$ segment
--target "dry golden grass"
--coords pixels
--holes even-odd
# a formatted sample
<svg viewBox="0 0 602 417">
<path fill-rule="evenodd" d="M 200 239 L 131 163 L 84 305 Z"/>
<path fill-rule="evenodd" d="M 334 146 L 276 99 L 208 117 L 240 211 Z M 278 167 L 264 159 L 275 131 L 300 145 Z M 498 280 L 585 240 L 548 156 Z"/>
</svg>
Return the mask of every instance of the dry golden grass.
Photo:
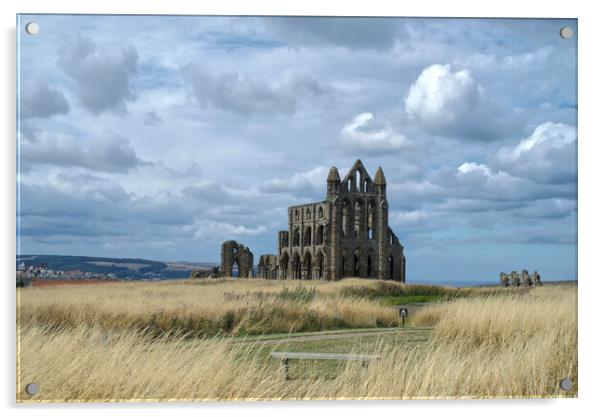
<svg viewBox="0 0 602 417">
<path fill-rule="evenodd" d="M 21 323 L 34 324 L 49 327 L 75 327 L 93 324 L 105 329 L 123 330 L 128 329 L 146 329 L 157 334 L 175 330 L 185 332 L 190 336 L 211 336 L 219 334 L 254 334 L 311 331 L 340 328 L 389 327 L 400 324 L 398 316 L 393 310 L 361 297 L 345 297 L 337 295 L 341 289 L 354 284 L 360 280 L 350 280 L 346 282 L 314 282 L 259 280 L 235 280 L 227 279 L 140 283 L 119 283 L 90 286 L 71 286 L 28 288 L 22 290 L 18 315 Z M 283 289 L 287 289 L 287 297 L 283 297 Z M 313 296 L 310 288 L 317 288 Z"/>
<path fill-rule="evenodd" d="M 188 339 L 166 333 L 158 337 L 143 332 L 104 326 L 81 319 L 62 327 L 43 325 L 40 316 L 25 311 L 59 303 L 69 290 L 39 293 L 28 289 L 22 292 L 18 368 L 18 401 L 194 400 L 326 398 L 419 398 L 576 396 L 576 389 L 566 395 L 558 389 L 558 381 L 565 376 L 577 381 L 576 287 L 545 287 L 504 297 L 488 296 L 456 300 L 427 307 L 413 316 L 413 325 L 434 325 L 433 339 L 420 345 L 398 345 L 376 337 L 369 353 L 378 353 L 382 357 L 363 374 L 358 364 L 349 363 L 335 379 L 313 378 L 283 382 L 278 377 L 278 362 L 270 359 L 253 343 L 236 343 L 236 339 L 219 337 Z M 73 289 L 81 299 L 62 300 L 66 310 L 75 309 L 89 319 L 97 320 L 113 306 L 122 314 L 143 314 L 158 308 L 188 311 L 219 311 L 219 304 L 232 302 L 209 289 L 212 296 L 195 293 L 197 286 L 173 284 L 137 284 L 98 288 L 96 296 L 89 294 L 90 287 Z M 347 302 L 338 297 L 336 287 L 346 283 L 319 284 L 320 291 L 331 291 L 331 298 L 321 294 L 305 305 L 326 310 L 345 308 L 340 305 L 333 307 L 324 304 Z M 268 283 L 239 283 L 241 292 L 258 290 L 277 294 L 282 288 Z M 33 381 L 40 385 L 40 393 L 31 399 L 24 393 L 24 384 Z M 174 293 L 181 295 L 183 307 L 173 300 Z M 235 301 L 253 303 L 253 296 Z M 359 313 L 348 312 L 343 314 L 371 314 L 367 309 Z M 159 293 L 164 295 L 163 303 L 155 298 Z M 117 294 L 127 289 L 127 294 L 120 298 Z M 348 304 L 349 309 L 362 305 Z M 76 307 L 78 302 L 87 307 Z"/>
</svg>

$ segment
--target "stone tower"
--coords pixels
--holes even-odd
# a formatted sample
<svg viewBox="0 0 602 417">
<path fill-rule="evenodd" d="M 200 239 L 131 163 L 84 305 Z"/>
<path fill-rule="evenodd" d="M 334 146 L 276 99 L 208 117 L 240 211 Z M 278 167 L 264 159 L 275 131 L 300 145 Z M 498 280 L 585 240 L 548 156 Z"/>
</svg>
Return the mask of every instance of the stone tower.
<svg viewBox="0 0 602 417">
<path fill-rule="evenodd" d="M 388 224 L 388 205 L 386 191 L 386 181 L 382 168 L 378 167 L 373 181 L 361 161 L 357 160 L 342 181 L 336 166 L 330 169 L 327 179 L 326 199 L 320 202 L 288 207 L 289 225 L 288 230 L 278 232 L 278 255 L 263 255 L 258 266 L 258 276 L 268 278 L 274 277 L 292 279 L 325 279 L 334 280 L 346 277 L 354 277 L 388 279 L 405 282 L 405 259 L 402 246 Z"/>
</svg>

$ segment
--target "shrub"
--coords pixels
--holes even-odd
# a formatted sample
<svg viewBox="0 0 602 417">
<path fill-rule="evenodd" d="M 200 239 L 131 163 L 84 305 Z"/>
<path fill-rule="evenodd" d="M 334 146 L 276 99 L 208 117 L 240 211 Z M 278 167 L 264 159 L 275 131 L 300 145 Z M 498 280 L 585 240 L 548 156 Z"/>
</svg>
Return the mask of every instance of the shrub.
<svg viewBox="0 0 602 417">
<path fill-rule="evenodd" d="M 345 296 L 356 297 L 374 298 L 387 297 L 413 296 L 452 296 L 457 290 L 445 288 L 445 287 L 429 285 L 406 285 L 392 282 L 378 281 L 369 285 L 358 285 L 345 287 L 341 289 L 341 294 Z"/>
<path fill-rule="evenodd" d="M 286 300 L 306 303 L 311 301 L 316 297 L 317 291 L 315 287 L 306 287 L 300 284 L 292 290 L 286 287 L 278 294 L 277 298 L 282 300 Z"/>
</svg>

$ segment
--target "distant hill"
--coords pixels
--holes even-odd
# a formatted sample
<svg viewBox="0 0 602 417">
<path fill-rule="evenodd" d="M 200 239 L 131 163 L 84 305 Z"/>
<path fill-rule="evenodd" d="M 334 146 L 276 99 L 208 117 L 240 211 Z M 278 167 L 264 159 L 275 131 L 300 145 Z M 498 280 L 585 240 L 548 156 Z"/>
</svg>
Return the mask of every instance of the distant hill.
<svg viewBox="0 0 602 417">
<path fill-rule="evenodd" d="M 128 278 L 138 279 L 149 278 L 172 279 L 189 277 L 192 270 L 209 270 L 218 264 L 208 263 L 180 262 L 164 262 L 133 258 L 114 258 L 98 257 L 51 255 L 20 255 L 16 260 L 18 265 L 23 261 L 28 266 L 45 265 L 48 269 L 65 271 L 76 270 L 100 274 L 112 273 L 121 278 Z"/>
</svg>

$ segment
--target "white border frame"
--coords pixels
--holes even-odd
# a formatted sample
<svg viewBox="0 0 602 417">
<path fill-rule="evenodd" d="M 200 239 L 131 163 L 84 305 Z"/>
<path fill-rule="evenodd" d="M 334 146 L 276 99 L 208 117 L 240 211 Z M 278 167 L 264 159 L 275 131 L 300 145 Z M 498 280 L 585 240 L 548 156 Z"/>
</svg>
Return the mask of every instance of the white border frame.
<svg viewBox="0 0 602 417">
<path fill-rule="evenodd" d="M 482 416 L 505 416 L 509 413 L 528 412 L 552 416 L 580 415 L 599 407 L 596 401 L 600 384 L 600 341 L 598 320 L 602 279 L 597 254 L 602 208 L 599 188 L 601 147 L 598 108 L 597 102 L 602 95 L 599 73 L 600 65 L 599 41 L 602 37 L 602 23 L 594 2 L 583 2 L 550 0 L 536 4 L 520 0 L 506 0 L 495 2 L 475 2 L 468 0 L 441 1 L 431 0 L 398 3 L 382 0 L 359 3 L 342 0 L 305 0 L 294 3 L 275 0 L 224 0 L 213 3 L 187 0 L 124 0 L 113 2 L 98 0 L 77 2 L 65 0 L 6 0 L 0 3 L 2 28 L 2 89 L 4 97 L 0 104 L 0 115 L 4 133 L 2 143 L 2 227 L 3 235 L 1 251 L 3 270 L 3 324 L 4 336 L 2 344 L 2 405 L 8 415 L 18 412 L 28 415 L 63 416 L 80 415 L 83 411 L 92 415 L 103 415 L 108 411 L 117 416 L 134 414 L 149 416 L 161 416 L 178 412 L 179 417 L 203 413 L 254 416 L 286 415 L 291 417 L 308 413 L 362 415 L 372 412 L 400 414 Z M 15 208 L 16 182 L 15 97 L 16 81 L 15 70 L 16 38 L 15 31 L 16 13 L 161 14 L 298 15 L 477 17 L 524 17 L 579 18 L 579 64 L 578 71 L 579 89 L 579 179 L 578 270 L 580 274 L 579 295 L 579 399 L 550 400 L 393 401 L 270 402 L 147 404 L 25 405 L 15 404 L 15 292 L 12 278 L 15 255 Z"/>
</svg>

